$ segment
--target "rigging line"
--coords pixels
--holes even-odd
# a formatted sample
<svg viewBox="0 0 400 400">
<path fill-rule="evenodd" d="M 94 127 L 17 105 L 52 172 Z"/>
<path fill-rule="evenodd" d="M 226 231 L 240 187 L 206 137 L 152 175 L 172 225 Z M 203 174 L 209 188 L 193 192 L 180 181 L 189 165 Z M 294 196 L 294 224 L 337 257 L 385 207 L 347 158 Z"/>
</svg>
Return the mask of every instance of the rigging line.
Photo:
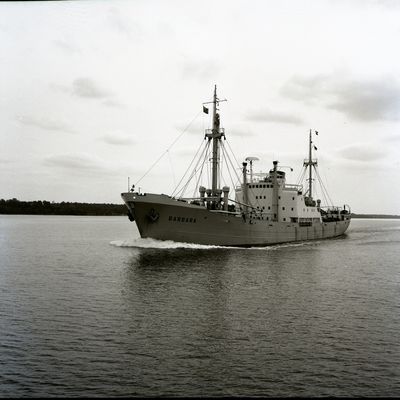
<svg viewBox="0 0 400 400">
<path fill-rule="evenodd" d="M 240 169 L 240 164 L 237 160 L 233 151 L 228 140 L 226 140 L 226 141 L 231 152 L 234 158 L 237 165 L 238 165 L 238 169 Z"/>
<path fill-rule="evenodd" d="M 225 161 L 226 167 L 227 170 L 230 178 L 233 185 L 233 190 L 234 188 L 234 186 L 228 162 L 226 158 L 226 150 L 223 144 L 221 142 L 222 146 L 221 145 L 222 152 L 222 156 Z"/>
<path fill-rule="evenodd" d="M 151 166 L 142 176 L 136 183 L 135 185 L 137 185 L 153 168 L 160 160 L 172 147 L 183 135 L 189 128 L 192 124 L 195 121 L 202 111 L 199 111 L 197 114 L 185 128 L 179 135 L 172 143 L 159 157 Z"/>
<path fill-rule="evenodd" d="M 201 165 L 201 169 L 199 175 L 199 177 L 196 183 L 194 191 L 199 187 L 199 182 L 201 178 L 203 173 L 204 165 L 206 164 L 207 152 L 206 150 L 205 154 L 204 159 Z M 207 145 L 208 148 L 210 145 L 210 140 Z M 194 198 L 195 196 L 195 191 L 193 196 Z"/>
<path fill-rule="evenodd" d="M 189 181 L 191 180 L 191 176 L 189 177 L 188 182 L 184 184 L 180 190 L 178 190 L 179 186 L 182 182 L 185 177 L 189 171 L 194 161 L 198 156 L 199 151 L 203 145 L 201 142 L 201 144 L 190 164 L 182 178 L 178 186 L 174 191 L 175 195 L 182 194 L 184 190 L 185 191 Z M 200 160 L 202 156 L 202 152 L 201 154 L 195 165 L 194 170 L 196 173 L 196 169 L 199 162 L 199 158 Z M 193 175 L 193 171 L 192 170 L 191 175 Z M 204 153 L 204 148 L 203 151 Z"/>
<path fill-rule="evenodd" d="M 210 154 L 208 150 L 207 155 L 206 161 L 207 169 L 207 183 L 206 187 L 210 188 L 208 187 L 212 186 L 210 184 L 211 180 L 211 176 L 210 161 Z"/>
<path fill-rule="evenodd" d="M 297 186 L 298 185 L 302 184 L 303 185 L 304 180 L 307 169 L 306 168 L 302 168 L 301 175 L 297 182 Z"/>
<path fill-rule="evenodd" d="M 184 175 L 184 176 L 181 181 L 183 180 L 187 173 L 195 158 L 196 159 L 197 158 L 197 160 L 196 164 L 189 177 L 185 184 L 184 184 L 180 190 L 176 192 L 176 195 L 180 194 L 180 196 L 181 198 L 184 194 L 190 181 L 191 181 L 197 170 L 197 168 L 199 164 L 203 154 L 206 150 L 209 144 L 209 141 L 204 148 L 202 152 L 198 158 L 197 157 L 197 154 L 202 146 L 203 145 L 201 145 L 196 154 L 190 165 Z"/>
<path fill-rule="evenodd" d="M 204 139 L 203 138 L 193 158 L 185 172 L 180 180 L 178 184 L 173 191 L 171 196 L 173 197 L 175 193 L 176 195 L 178 191 L 178 189 L 186 175 L 191 167 L 199 152 L 203 144 Z"/>
<path fill-rule="evenodd" d="M 318 179 L 320 183 L 321 188 L 325 193 L 328 199 L 331 206 L 333 206 L 333 203 L 325 186 L 323 183 L 319 173 L 317 169 L 315 168 L 314 168 Z"/>
<path fill-rule="evenodd" d="M 201 158 L 201 155 L 198 159 L 198 160 L 187 181 L 183 187 L 182 188 L 180 197 L 183 197 L 184 195 L 185 194 L 190 182 L 191 182 L 197 171 L 197 168 L 200 162 Z"/>
<path fill-rule="evenodd" d="M 329 183 L 327 176 L 326 172 L 325 174 L 325 169 L 322 169 L 322 170 L 324 177 L 324 181 L 326 184 L 327 192 L 329 193 L 328 185 Z M 329 171 L 329 168 L 328 169 Z"/>
<path fill-rule="evenodd" d="M 229 176 L 230 175 L 229 166 L 226 159 L 225 154 L 225 150 L 221 140 L 221 168 L 224 162 L 224 167 L 228 172 Z M 223 181 L 224 186 L 228 186 L 227 184 L 226 173 L 224 174 L 223 175 L 221 171 L 221 181 Z"/>
<path fill-rule="evenodd" d="M 227 157 L 229 161 L 229 154 L 227 154 L 227 150 L 223 144 L 222 147 L 223 150 L 222 152 L 223 154 L 224 159 L 225 157 L 225 162 L 227 166 L 227 170 L 231 180 L 232 184 L 233 190 L 235 190 L 235 183 L 232 177 L 229 166 L 227 159 Z"/>
<path fill-rule="evenodd" d="M 330 205 L 330 203 L 327 197 L 327 191 L 326 193 L 323 189 L 323 186 L 322 181 L 318 178 L 318 174 L 317 173 L 317 177 L 321 187 L 322 196 L 324 201 L 324 204 L 328 206 Z"/>
<path fill-rule="evenodd" d="M 317 169 L 315 168 L 314 167 L 316 175 L 319 183 L 321 187 L 322 192 L 325 198 L 326 199 L 324 199 L 327 203 L 328 204 L 332 205 L 332 201 L 330 197 L 329 198 L 329 194 L 324 185 Z M 330 201 L 326 201 L 327 199 Z M 326 198 L 325 196 L 326 194 Z"/>
<path fill-rule="evenodd" d="M 299 173 L 296 181 L 298 185 L 299 184 L 300 184 L 301 181 L 302 183 L 302 179 L 304 172 L 304 168 L 302 168 Z"/>
<path fill-rule="evenodd" d="M 228 152 L 227 150 L 226 152 L 227 156 L 229 161 L 236 176 L 238 182 L 240 183 L 241 179 L 238 174 L 237 171 L 241 169 L 239 164 L 239 166 L 235 168 Z M 229 148 L 232 154 L 235 159 L 236 163 L 237 162 L 236 158 L 230 146 L 228 141 L 224 141 L 227 142 Z"/>
</svg>

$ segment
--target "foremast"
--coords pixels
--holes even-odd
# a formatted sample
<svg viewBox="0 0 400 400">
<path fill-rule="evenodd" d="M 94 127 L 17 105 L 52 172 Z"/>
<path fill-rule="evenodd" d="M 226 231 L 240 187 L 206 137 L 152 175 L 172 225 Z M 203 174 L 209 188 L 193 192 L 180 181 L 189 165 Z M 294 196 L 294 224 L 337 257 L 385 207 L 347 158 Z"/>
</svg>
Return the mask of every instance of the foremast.
<svg viewBox="0 0 400 400">
<path fill-rule="evenodd" d="M 219 198 L 222 192 L 219 187 L 220 165 L 220 142 L 224 134 L 224 129 L 220 128 L 220 115 L 218 111 L 219 102 L 224 100 L 219 100 L 217 96 L 217 88 L 215 84 L 213 100 L 211 103 L 213 104 L 213 121 L 211 130 L 206 130 L 206 137 L 209 141 L 212 140 L 212 178 L 211 197 L 213 198 L 212 203 L 212 208 L 216 208 L 218 202 L 217 198 Z"/>
<path fill-rule="evenodd" d="M 309 177 L 308 179 L 309 183 L 308 194 L 307 198 L 306 203 L 313 203 L 312 192 L 313 192 L 312 181 L 313 181 L 312 174 L 312 169 L 316 167 L 318 164 L 317 160 L 312 158 L 312 152 L 313 146 L 316 150 L 316 148 L 313 144 L 312 139 L 312 131 L 310 128 L 309 137 L 309 158 L 305 160 L 303 165 L 304 167 L 309 169 Z M 318 131 L 315 131 L 315 134 L 318 135 Z"/>
</svg>

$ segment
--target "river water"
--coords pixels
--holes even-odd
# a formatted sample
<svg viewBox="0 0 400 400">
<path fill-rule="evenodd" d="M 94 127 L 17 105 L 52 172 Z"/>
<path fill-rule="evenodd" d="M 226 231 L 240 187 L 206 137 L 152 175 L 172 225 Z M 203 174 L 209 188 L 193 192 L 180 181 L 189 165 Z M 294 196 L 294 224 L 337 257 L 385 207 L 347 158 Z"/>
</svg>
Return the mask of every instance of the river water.
<svg viewBox="0 0 400 400">
<path fill-rule="evenodd" d="M 0 216 L 0 396 L 340 396 L 400 396 L 400 220 L 353 220 L 346 235 L 336 239 L 250 249 L 219 248 L 140 239 L 134 224 L 124 217 Z"/>
</svg>

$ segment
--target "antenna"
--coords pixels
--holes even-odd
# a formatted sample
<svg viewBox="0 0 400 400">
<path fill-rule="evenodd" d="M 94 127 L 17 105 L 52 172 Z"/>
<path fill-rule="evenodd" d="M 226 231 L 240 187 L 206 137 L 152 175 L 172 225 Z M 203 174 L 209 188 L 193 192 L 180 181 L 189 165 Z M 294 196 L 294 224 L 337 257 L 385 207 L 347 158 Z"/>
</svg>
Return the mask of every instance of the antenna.
<svg viewBox="0 0 400 400">
<path fill-rule="evenodd" d="M 253 170 L 252 165 L 253 167 L 253 161 L 258 161 L 259 159 L 258 157 L 248 156 L 250 157 L 246 157 L 245 161 L 249 161 L 250 163 L 250 182 L 253 182 Z"/>
</svg>

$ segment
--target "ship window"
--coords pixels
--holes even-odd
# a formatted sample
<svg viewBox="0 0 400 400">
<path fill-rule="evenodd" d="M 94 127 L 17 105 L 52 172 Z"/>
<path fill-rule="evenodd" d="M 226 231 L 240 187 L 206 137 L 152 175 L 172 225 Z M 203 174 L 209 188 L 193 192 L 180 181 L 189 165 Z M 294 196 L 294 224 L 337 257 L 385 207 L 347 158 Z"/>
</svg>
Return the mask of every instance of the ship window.
<svg viewBox="0 0 400 400">
<path fill-rule="evenodd" d="M 281 196 L 278 196 L 278 199 L 281 199 Z"/>
<path fill-rule="evenodd" d="M 176 217 L 174 215 L 173 220 L 174 221 L 176 221 Z"/>
<path fill-rule="evenodd" d="M 266 196 L 264 194 L 264 199 L 266 199 Z"/>
<path fill-rule="evenodd" d="M 271 209 L 269 205 L 268 208 L 269 211 Z"/>
<path fill-rule="evenodd" d="M 285 210 L 285 207 L 283 205 L 282 210 Z"/>
<path fill-rule="evenodd" d="M 291 211 L 294 211 L 294 208 L 291 208 Z"/>
<path fill-rule="evenodd" d="M 292 197 L 292 200 L 295 200 L 295 197 Z"/>
<path fill-rule="evenodd" d="M 169 216 L 169 221 L 171 221 L 172 220 L 172 216 Z"/>
<path fill-rule="evenodd" d="M 256 199 L 258 199 L 258 196 L 255 196 Z"/>
<path fill-rule="evenodd" d="M 263 188 L 266 188 L 266 185 L 262 185 Z"/>
<path fill-rule="evenodd" d="M 196 218 L 194 218 L 193 220 L 194 224 L 196 222 Z"/>
<path fill-rule="evenodd" d="M 186 218 L 186 222 L 189 222 L 189 218 Z"/>
<path fill-rule="evenodd" d="M 256 185 L 256 188 L 258 188 L 258 185 Z"/>
<path fill-rule="evenodd" d="M 193 222 L 193 218 L 190 218 L 189 222 Z"/>
<path fill-rule="evenodd" d="M 180 222 L 181 218 L 179 217 L 177 217 L 177 221 Z"/>
<path fill-rule="evenodd" d="M 283 218 L 283 221 L 286 221 L 286 218 Z"/>
</svg>

